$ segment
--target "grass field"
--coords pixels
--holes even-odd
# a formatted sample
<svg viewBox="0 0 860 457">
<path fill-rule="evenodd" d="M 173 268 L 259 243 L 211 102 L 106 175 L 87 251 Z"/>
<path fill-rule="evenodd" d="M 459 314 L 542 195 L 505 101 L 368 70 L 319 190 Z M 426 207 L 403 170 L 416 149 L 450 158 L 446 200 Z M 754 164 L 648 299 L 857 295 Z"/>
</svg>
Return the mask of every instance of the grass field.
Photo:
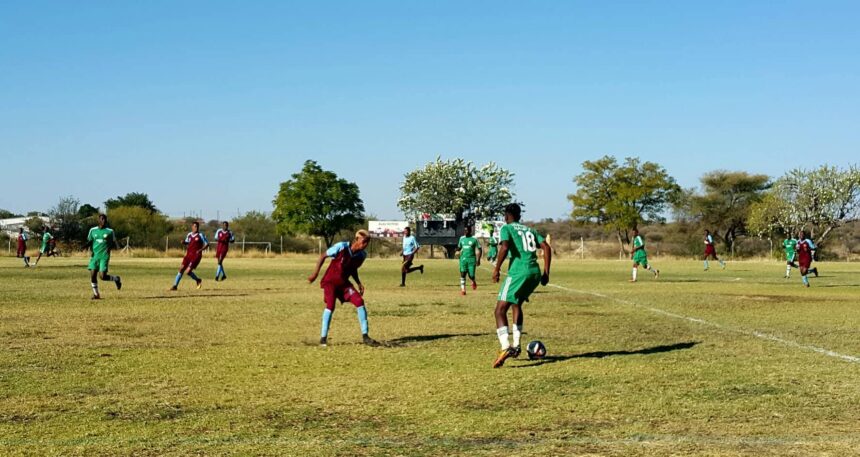
<svg viewBox="0 0 860 457">
<path fill-rule="evenodd" d="M 228 282 L 214 283 L 214 260 L 205 258 L 200 271 L 206 280 L 201 291 L 185 278 L 178 292 L 168 293 L 179 259 L 113 259 L 112 270 L 124 278 L 123 291 L 103 283 L 101 301 L 91 302 L 85 258 L 44 259 L 38 268 L 25 270 L 16 258 L 0 257 L 0 452 L 4 455 L 548 455 L 660 455 L 839 456 L 860 454 L 860 358 L 860 318 L 860 264 L 819 263 L 822 275 L 806 290 L 796 275 L 786 282 L 781 263 L 735 263 L 703 273 L 699 262 L 657 262 L 663 273 L 658 281 L 643 273 L 640 283 L 630 284 L 628 261 L 559 261 L 553 266 L 552 287 L 541 287 L 526 306 L 525 341 L 541 339 L 551 355 L 543 361 L 511 360 L 501 370 L 489 368 L 498 348 L 492 313 L 497 288 L 482 267 L 477 291 L 459 297 L 456 262 L 428 260 L 426 275 L 410 274 L 408 288 L 399 289 L 399 261 L 370 259 L 362 269 L 373 337 L 388 343 L 383 349 L 362 346 L 354 308 L 340 305 L 334 316 L 329 348 L 318 348 L 321 290 L 306 282 L 313 258 L 227 259 Z"/>
</svg>

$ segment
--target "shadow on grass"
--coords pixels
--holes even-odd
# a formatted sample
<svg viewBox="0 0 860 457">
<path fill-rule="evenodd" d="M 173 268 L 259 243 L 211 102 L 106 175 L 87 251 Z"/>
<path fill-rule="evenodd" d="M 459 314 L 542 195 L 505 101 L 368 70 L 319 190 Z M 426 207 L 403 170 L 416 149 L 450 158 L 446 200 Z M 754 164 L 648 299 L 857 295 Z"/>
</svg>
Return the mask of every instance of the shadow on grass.
<svg viewBox="0 0 860 457">
<path fill-rule="evenodd" d="M 626 350 L 614 351 L 600 351 L 571 355 L 548 356 L 539 360 L 529 361 L 525 364 L 512 366 L 512 368 L 525 368 L 575 359 L 590 358 L 603 358 L 611 356 L 638 355 L 645 355 L 663 353 L 681 350 L 689 349 L 701 343 L 700 341 L 692 341 L 690 342 L 685 342 L 668 345 L 662 345 L 630 351 Z"/>
<path fill-rule="evenodd" d="M 487 336 L 489 333 L 462 333 L 458 334 L 440 334 L 422 335 L 406 336 L 390 340 L 383 342 L 387 346 L 402 346 L 411 343 L 416 343 L 434 341 L 444 339 L 463 337 L 470 337 Z"/>
<path fill-rule="evenodd" d="M 168 295 L 163 295 L 147 296 L 141 297 L 138 299 L 182 299 L 202 297 L 212 298 L 223 297 L 242 297 L 251 295 L 246 293 L 197 293 L 192 295 L 191 294 L 185 295 L 180 294 Z"/>
</svg>

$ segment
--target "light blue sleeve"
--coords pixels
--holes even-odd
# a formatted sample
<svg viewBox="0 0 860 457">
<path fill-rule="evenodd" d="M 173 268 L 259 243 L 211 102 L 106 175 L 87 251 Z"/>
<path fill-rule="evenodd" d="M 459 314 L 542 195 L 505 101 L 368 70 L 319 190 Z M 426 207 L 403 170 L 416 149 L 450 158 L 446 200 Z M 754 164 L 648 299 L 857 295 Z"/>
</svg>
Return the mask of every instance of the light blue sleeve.
<svg viewBox="0 0 860 457">
<path fill-rule="evenodd" d="M 186 244 L 190 243 L 190 239 L 192 234 L 190 231 L 186 236 L 184 243 Z"/>
<path fill-rule="evenodd" d="M 348 247 L 349 243 L 344 241 L 344 242 L 337 243 L 333 245 L 326 251 L 326 255 L 333 258 L 340 252 Z"/>
<path fill-rule="evenodd" d="M 816 246 L 811 239 L 807 239 L 806 241 L 807 241 L 811 250 L 816 250 Z"/>
<path fill-rule="evenodd" d="M 234 242 L 235 240 L 235 238 L 233 232 L 228 230 L 228 232 L 230 236 L 230 242 Z"/>
<path fill-rule="evenodd" d="M 208 244 L 209 243 L 208 240 L 203 232 L 200 232 L 200 235 L 202 240 L 204 244 Z"/>
</svg>

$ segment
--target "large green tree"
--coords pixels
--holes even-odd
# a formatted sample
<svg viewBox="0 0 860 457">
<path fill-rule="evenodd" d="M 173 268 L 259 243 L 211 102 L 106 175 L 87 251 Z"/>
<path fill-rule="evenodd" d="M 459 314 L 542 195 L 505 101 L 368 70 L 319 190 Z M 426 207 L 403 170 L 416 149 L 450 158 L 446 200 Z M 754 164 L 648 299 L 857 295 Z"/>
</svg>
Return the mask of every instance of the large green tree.
<svg viewBox="0 0 860 457">
<path fill-rule="evenodd" d="M 762 199 L 765 191 L 771 186 L 769 176 L 761 174 L 752 174 L 742 171 L 734 171 L 716 170 L 706 174 L 701 178 L 702 188 L 702 193 L 689 195 L 689 207 L 690 215 L 717 236 L 722 237 L 726 246 L 730 251 L 738 235 L 744 235 L 747 230 L 747 223 L 751 206 Z"/>
<path fill-rule="evenodd" d="M 154 213 L 159 211 L 146 193 L 132 192 L 125 195 L 110 199 L 104 202 L 106 210 L 110 210 L 124 206 L 127 207 L 131 206 L 143 208 Z"/>
<path fill-rule="evenodd" d="M 415 218 L 423 213 L 440 214 L 452 214 L 459 223 L 468 213 L 471 217 L 489 219 L 501 215 L 505 205 L 511 203 L 514 197 L 511 189 L 514 174 L 491 162 L 479 168 L 463 159 L 443 160 L 437 157 L 435 161 L 427 164 L 422 168 L 407 173 L 400 188 L 401 196 L 397 205 L 408 218 Z"/>
<path fill-rule="evenodd" d="M 845 223 L 858 217 L 860 210 L 860 167 L 851 166 L 844 170 L 833 166 L 824 165 L 814 170 L 795 169 L 790 171 L 776 181 L 763 200 L 752 206 L 750 221 L 751 230 L 761 235 L 777 232 L 794 235 L 798 229 L 808 230 L 819 245 L 824 245 L 832 231 Z"/>
<path fill-rule="evenodd" d="M 85 235 L 85 229 L 83 226 L 83 218 L 79 215 L 80 201 L 71 195 L 65 197 L 61 197 L 57 204 L 48 211 L 54 231 L 53 236 L 63 242 L 77 245 L 81 243 Z"/>
<path fill-rule="evenodd" d="M 573 179 L 577 187 L 576 193 L 567 196 L 573 205 L 571 216 L 578 221 L 596 223 L 615 234 L 622 252 L 628 252 L 626 247 L 630 242 L 628 231 L 645 222 L 660 222 L 665 220 L 663 215 L 669 204 L 677 199 L 681 191 L 675 180 L 658 164 L 628 157 L 620 164 L 615 157 L 605 156 L 597 160 L 582 162 L 583 171 Z"/>
<path fill-rule="evenodd" d="M 286 234 L 302 233 L 323 237 L 327 245 L 331 245 L 336 235 L 343 230 L 355 228 L 363 222 L 364 206 L 359 194 L 359 187 L 355 184 L 339 177 L 335 173 L 322 169 L 315 161 L 307 160 L 301 172 L 293 174 L 291 179 L 281 183 L 279 192 L 273 202 L 274 206 L 273 219 L 277 222 L 279 231 Z"/>
</svg>

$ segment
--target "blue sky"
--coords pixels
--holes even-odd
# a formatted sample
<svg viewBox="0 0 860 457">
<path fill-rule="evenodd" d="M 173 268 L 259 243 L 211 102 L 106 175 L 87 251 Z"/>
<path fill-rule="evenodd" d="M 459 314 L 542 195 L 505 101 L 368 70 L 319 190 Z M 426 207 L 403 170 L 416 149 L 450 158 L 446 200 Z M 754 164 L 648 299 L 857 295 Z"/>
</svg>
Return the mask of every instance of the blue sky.
<svg viewBox="0 0 860 457">
<path fill-rule="evenodd" d="M 309 158 L 359 185 L 369 214 L 397 219 L 398 186 L 406 172 L 436 158 L 462 157 L 480 164 L 493 160 L 516 173 L 516 196 L 527 204 L 526 218 L 563 217 L 571 211 L 567 197 L 582 161 L 605 155 L 636 156 L 663 164 L 684 187 L 695 186 L 703 172 L 719 168 L 779 175 L 791 168 L 857 162 L 860 139 L 860 2 L 768 2 L 402 1 L 384 2 L 50 1 L 0 1 L 0 165 L 3 171 L 0 207 L 14 211 L 47 210 L 64 194 L 94 204 L 131 191 L 146 192 L 167 215 L 201 212 L 205 218 L 228 217 L 252 209 L 268 211 L 277 188 Z"/>
</svg>

